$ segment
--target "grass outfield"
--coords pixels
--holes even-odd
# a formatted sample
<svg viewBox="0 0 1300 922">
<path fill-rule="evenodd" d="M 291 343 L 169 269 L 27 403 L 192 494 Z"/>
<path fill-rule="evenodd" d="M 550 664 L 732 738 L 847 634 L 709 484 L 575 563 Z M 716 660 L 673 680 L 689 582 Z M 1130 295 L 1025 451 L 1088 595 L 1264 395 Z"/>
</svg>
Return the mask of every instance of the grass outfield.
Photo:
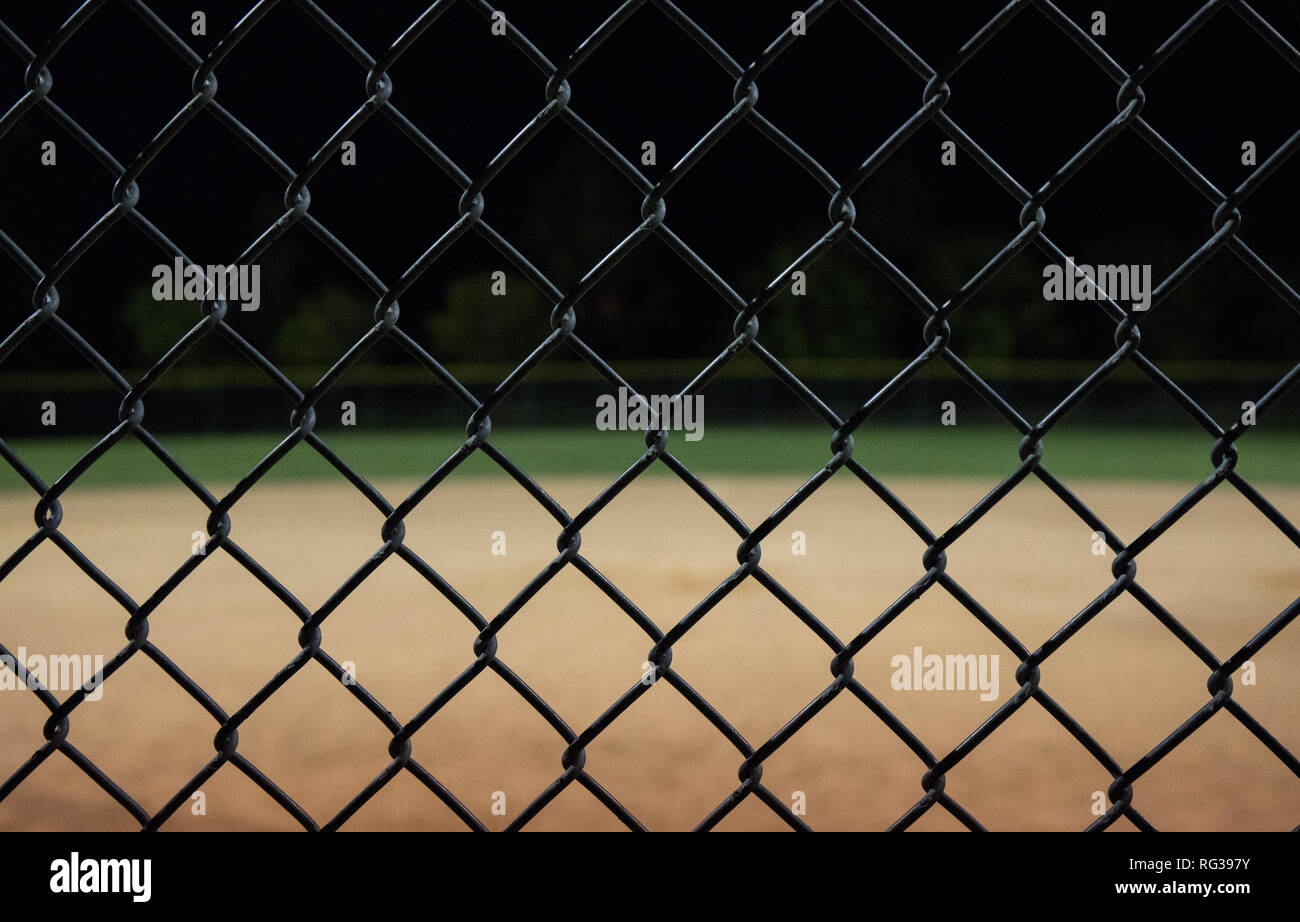
<svg viewBox="0 0 1300 922">
<path fill-rule="evenodd" d="M 1193 483 L 1210 473 L 1211 439 L 1194 431 L 1071 428 L 1064 428 L 1046 437 L 1044 464 L 1061 478 L 1169 480 Z M 994 478 L 1008 474 L 1017 465 L 1018 434 L 1006 428 L 867 427 L 855 436 L 855 457 L 880 476 L 896 475 Z M 694 443 L 674 433 L 669 449 L 699 474 L 813 474 L 829 457 L 829 431 L 813 427 L 716 428 Z M 536 475 L 582 474 L 615 476 L 638 458 L 644 444 L 641 433 L 552 428 L 501 430 L 491 440 L 528 473 Z M 320 434 L 347 462 L 369 479 L 425 476 L 458 448 L 464 432 L 448 429 L 429 432 L 329 430 Z M 282 436 L 273 433 L 165 436 L 163 443 L 178 461 L 205 483 L 234 483 L 274 447 Z M 1239 472 L 1254 482 L 1294 483 L 1300 481 L 1300 432 L 1251 432 L 1240 441 Z M 171 474 L 135 439 L 117 444 L 80 479 L 82 485 L 144 485 L 175 482 Z M 16 439 L 8 444 L 47 482 L 52 482 L 95 443 L 91 438 Z M 273 469 L 268 479 L 281 481 L 339 477 L 336 471 L 308 446 L 299 445 Z M 459 467 L 458 475 L 500 474 L 498 467 L 478 452 Z M 26 488 L 21 478 L 6 464 L 0 462 L 0 491 Z M 668 471 L 657 464 L 650 473 Z"/>
</svg>

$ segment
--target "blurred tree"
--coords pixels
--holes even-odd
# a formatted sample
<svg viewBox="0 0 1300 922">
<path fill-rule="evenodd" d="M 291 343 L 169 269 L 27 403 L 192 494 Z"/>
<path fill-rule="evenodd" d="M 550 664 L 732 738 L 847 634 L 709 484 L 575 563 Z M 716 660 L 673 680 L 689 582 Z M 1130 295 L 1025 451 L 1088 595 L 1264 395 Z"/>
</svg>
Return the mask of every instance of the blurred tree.
<svg viewBox="0 0 1300 922">
<path fill-rule="evenodd" d="M 373 304 L 337 287 L 329 286 L 292 298 L 275 329 L 269 354 L 278 363 L 289 365 L 327 366 L 343 355 L 373 324 Z"/>
<path fill-rule="evenodd" d="M 551 306 L 531 283 L 515 272 L 506 275 L 507 295 L 497 296 L 492 295 L 490 273 L 486 269 L 482 274 L 454 279 L 443 288 L 441 303 L 425 319 L 426 347 L 434 357 L 443 362 L 483 360 L 520 361 L 551 332 L 549 321 Z"/>
</svg>

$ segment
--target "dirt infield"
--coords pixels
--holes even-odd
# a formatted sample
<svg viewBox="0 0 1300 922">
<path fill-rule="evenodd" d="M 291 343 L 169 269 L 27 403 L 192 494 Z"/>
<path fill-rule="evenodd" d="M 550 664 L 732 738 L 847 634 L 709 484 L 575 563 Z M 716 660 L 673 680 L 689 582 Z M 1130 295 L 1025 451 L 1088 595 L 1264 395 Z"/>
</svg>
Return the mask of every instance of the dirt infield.
<svg viewBox="0 0 1300 922">
<path fill-rule="evenodd" d="M 1300 554 L 1256 509 L 1224 485 L 1138 558 L 1138 581 L 1223 659 L 1300 595 Z M 1117 600 L 1043 665 L 1041 685 L 1125 766 L 1134 762 L 1207 701 L 1207 668 L 1130 596 Z M 1111 555 L 1094 556 L 1090 530 L 1034 480 L 1024 484 L 948 551 L 948 572 L 1030 648 L 1034 649 L 1110 583 Z M 957 602 L 935 587 L 875 639 L 855 660 L 855 674 L 939 756 L 951 749 L 1015 691 L 1015 658 Z M 763 543 L 763 566 L 846 641 L 921 576 L 922 543 L 859 483 L 839 474 Z M 763 588 L 749 580 L 707 615 L 674 649 L 673 666 L 756 746 L 829 684 L 830 650 Z M 582 531 L 582 553 L 665 630 L 734 570 L 737 537 L 682 483 L 665 476 L 637 481 Z M 410 567 L 392 557 L 325 621 L 322 645 L 404 722 L 471 662 L 475 629 Z M 539 593 L 501 632 L 498 654 L 578 731 L 639 680 L 651 642 L 620 610 L 570 567 Z M 691 828 L 734 789 L 741 756 L 668 683 L 659 683 L 587 748 L 590 774 L 652 829 Z M 387 764 L 388 733 L 317 664 L 309 664 L 239 729 L 239 750 L 323 824 Z M 561 772 L 562 741 L 547 723 L 494 674 L 486 671 L 414 736 L 412 754 L 491 828 L 501 828 Z M 763 783 L 789 803 L 802 791 L 808 823 L 819 829 L 883 829 L 921 797 L 922 762 L 858 701 L 843 694 L 764 764 Z M 150 639 L 232 713 L 297 652 L 298 620 L 232 559 L 218 551 L 151 618 Z M 450 479 L 408 518 L 406 542 L 490 618 L 554 556 L 557 525 L 511 481 Z M 216 723 L 141 654 L 73 715 L 69 739 L 150 811 L 157 810 L 212 757 Z M 1222 711 L 1136 784 L 1134 805 L 1160 829 L 1290 829 L 1300 822 L 1300 781 L 1228 713 Z M 1032 700 L 947 776 L 947 791 L 991 829 L 1081 829 L 1092 820 L 1093 795 L 1112 779 L 1063 728 Z M 232 537 L 310 607 L 318 606 L 380 546 L 381 516 L 347 485 L 268 483 L 256 487 L 232 513 Z M 140 602 L 184 560 L 207 514 L 183 489 L 71 490 L 61 530 Z M 48 542 L 0 584 L 0 643 L 34 654 L 112 654 L 122 647 L 124 612 Z M 67 760 L 55 755 L 0 804 L 0 829 L 135 829 L 132 818 Z M 1256 685 L 1235 678 L 1235 698 L 1294 752 L 1300 752 L 1300 629 L 1292 624 L 1255 657 Z M 297 825 L 236 768 L 226 765 L 204 787 L 206 815 L 182 807 L 167 829 L 290 829 Z M 983 702 L 978 691 L 895 691 L 892 659 L 924 654 L 999 654 L 997 698 Z M 1127 541 L 1138 535 L 1191 485 L 1080 483 L 1076 491 Z M 426 788 L 403 772 L 344 828 L 464 828 Z M 937 533 L 956 520 L 993 484 L 979 481 L 898 480 L 890 483 Z M 40 745 L 45 709 L 22 689 L 0 694 L 0 777 L 7 777 Z M 800 483 L 796 478 L 737 478 L 709 483 L 747 522 L 758 522 Z M 574 784 L 529 824 L 535 829 L 622 828 L 592 796 Z M 34 531 L 30 494 L 0 494 L 0 553 L 8 554 Z M 541 482 L 571 512 L 592 498 L 604 481 L 551 478 Z M 752 797 L 721 824 L 722 829 L 785 828 Z M 1300 489 L 1265 490 L 1282 511 L 1300 520 Z M 914 828 L 957 829 L 954 819 L 935 808 Z M 381 483 L 390 500 L 406 494 L 410 483 Z M 493 555 L 494 532 L 505 532 L 506 554 Z M 505 816 L 491 811 L 503 791 Z"/>
</svg>

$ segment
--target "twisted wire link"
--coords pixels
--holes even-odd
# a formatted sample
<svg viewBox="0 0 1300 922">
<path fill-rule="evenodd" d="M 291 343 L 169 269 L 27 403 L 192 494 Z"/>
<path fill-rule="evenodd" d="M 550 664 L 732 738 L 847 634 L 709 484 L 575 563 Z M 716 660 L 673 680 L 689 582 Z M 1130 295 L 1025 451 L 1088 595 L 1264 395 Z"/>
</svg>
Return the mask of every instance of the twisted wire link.
<svg viewBox="0 0 1300 922">
<path fill-rule="evenodd" d="M 510 22 L 507 39 L 544 76 L 544 104 L 475 176 L 464 170 L 396 107 L 390 69 L 458 1 L 490 20 L 495 9 L 485 0 L 437 0 L 375 58 L 312 0 L 285 0 L 364 68 L 364 96 L 355 110 L 296 171 L 217 100 L 217 67 L 281 0 L 260 1 L 203 57 L 140 0 L 123 1 L 193 72 L 189 99 L 125 167 L 52 100 L 52 60 L 105 3 L 88 0 L 35 53 L 1 20 L 0 36 L 26 65 L 24 91 L 0 119 L 0 138 L 38 106 L 81 144 L 113 179 L 112 206 L 44 270 L 1 228 L 0 247 L 33 282 L 32 311 L 0 344 L 0 363 L 43 325 L 58 333 L 123 396 L 115 426 L 48 486 L 1 438 L 0 454 L 36 494 L 35 533 L 0 564 L 0 581 L 49 540 L 126 611 L 126 645 L 105 664 L 102 683 L 138 652 L 149 658 L 208 712 L 217 725 L 213 758 L 152 815 L 70 742 L 71 716 L 92 689 L 79 689 L 61 701 L 19 665 L 19 676 L 49 712 L 42 746 L 0 786 L 1 801 L 56 751 L 72 761 L 146 829 L 158 829 L 226 762 L 238 768 L 306 829 L 338 829 L 402 770 L 418 779 L 472 830 L 487 826 L 412 756 L 412 736 L 484 671 L 494 672 L 542 717 L 562 739 L 561 772 L 508 826 L 521 829 L 569 785 L 578 782 L 630 829 L 645 828 L 587 769 L 586 747 L 662 678 L 739 752 L 738 785 L 696 828 L 710 830 L 752 794 L 795 830 L 810 828 L 762 783 L 763 764 L 844 690 L 859 700 L 919 758 L 923 796 L 890 827 L 906 829 L 937 804 L 970 830 L 984 827 L 945 790 L 946 775 L 1030 699 L 1036 701 L 1111 775 L 1110 808 L 1088 828 L 1105 830 L 1123 815 L 1141 829 L 1154 828 L 1133 805 L 1135 782 L 1221 709 L 1232 715 L 1298 777 L 1300 761 L 1232 697 L 1231 675 L 1300 614 L 1298 598 L 1222 662 L 1136 581 L 1137 556 L 1226 480 L 1299 548 L 1300 531 L 1236 470 L 1242 421 L 1223 427 L 1141 352 L 1137 317 L 1107 297 L 1095 302 L 1115 323 L 1115 351 L 1036 424 L 1026 419 L 952 350 L 950 318 L 1017 255 L 1032 245 L 1059 263 L 1066 257 L 1045 233 L 1047 203 L 1101 150 L 1128 129 L 1144 140 L 1213 206 L 1210 237 L 1152 291 L 1151 310 L 1221 249 L 1232 253 L 1297 313 L 1300 295 L 1240 237 L 1241 205 L 1300 148 L 1297 130 L 1234 190 L 1223 194 L 1143 117 L 1144 83 L 1196 32 L 1227 7 L 1298 71 L 1300 52 L 1243 0 L 1210 0 L 1130 75 L 1049 0 L 1010 1 L 936 71 L 860 0 L 817 0 L 804 13 L 810 24 L 838 4 L 923 81 L 920 106 L 841 181 L 758 110 L 759 79 L 794 41 L 789 27 L 744 68 L 671 0 L 625 0 L 558 67 Z M 598 282 L 651 235 L 662 241 L 735 312 L 732 336 L 677 395 L 697 395 L 742 352 L 755 357 L 830 427 L 829 461 L 752 528 L 671 452 L 667 429 L 648 429 L 643 453 L 573 515 L 491 442 L 492 414 L 536 366 L 564 346 L 613 386 L 638 391 L 579 336 L 576 307 Z M 256 261 L 297 223 L 312 233 L 376 297 L 372 327 L 305 391 L 227 323 L 225 301 L 204 299 L 201 319 L 137 381 L 131 383 L 59 314 L 58 282 L 116 223 L 127 219 L 168 256 L 196 265 L 138 209 L 147 166 L 203 111 L 252 151 L 285 183 L 284 212 L 239 254 L 237 263 Z M 946 114 L 951 82 L 988 41 L 1029 8 L 1071 39 L 1118 87 L 1115 116 L 1031 193 Z M 1127 544 L 1044 466 L 1044 438 L 1124 362 L 1130 362 L 1211 436 L 1211 474 Z M 946 300 L 935 302 L 856 227 L 853 194 L 922 127 L 933 122 L 1017 203 L 1019 231 Z M 924 349 L 844 419 L 758 340 L 759 316 L 791 277 L 843 241 L 881 271 L 922 314 Z M 1123 594 L 1131 596 L 1207 666 L 1209 701 L 1127 769 L 1041 687 L 1041 666 L 1080 629 Z M 828 228 L 763 288 L 746 299 L 666 223 L 668 195 L 719 141 L 745 122 L 813 178 L 828 195 Z M 948 551 L 994 506 L 1033 475 L 1114 550 L 1113 582 L 1036 650 L 1028 649 L 947 572 Z M 946 364 L 1021 435 L 1017 466 L 957 521 L 937 535 L 854 454 L 853 434 L 936 359 Z M 645 6 L 700 46 L 733 83 L 732 106 L 654 183 L 570 106 L 581 64 Z M 924 543 L 921 577 L 845 643 L 761 565 L 761 542 L 841 468 L 860 481 Z M 939 757 L 853 675 L 854 656 L 935 584 L 949 594 L 1017 658 L 1017 690 L 950 752 Z M 484 218 L 492 180 L 552 122 L 564 124 L 604 157 L 643 196 L 638 222 L 567 291 L 558 287 Z M 672 666 L 672 648 L 735 588 L 751 577 L 830 649 L 831 683 L 768 739 L 753 745 Z M 662 463 L 738 536 L 737 568 L 665 633 L 581 553 L 581 530 L 655 462 Z M 394 505 L 314 432 L 317 404 L 351 366 L 385 338 L 394 341 L 469 411 L 465 441 L 414 490 Z M 454 243 L 471 230 L 487 240 L 551 302 L 550 333 L 480 400 L 399 325 L 399 300 Z M 468 666 L 404 724 L 323 649 L 325 619 L 389 557 L 401 558 L 477 629 Z M 491 459 L 558 523 L 557 555 L 493 617 L 483 615 L 405 542 L 405 519 L 476 450 Z M 383 516 L 379 546 L 317 610 L 309 609 L 231 537 L 238 501 L 300 443 L 317 452 Z M 63 534 L 61 496 L 114 445 L 129 437 L 141 442 L 209 511 L 203 554 L 188 557 L 147 599 L 138 603 Z M 366 121 L 381 113 L 462 192 L 454 219 L 390 285 L 311 212 L 309 183 Z M 637 682 L 586 727 L 577 732 L 499 655 L 502 630 L 548 582 L 570 565 L 616 604 L 651 641 L 649 682 Z M 143 424 L 145 396 L 196 344 L 214 335 L 258 368 L 293 404 L 288 435 L 219 499 L 180 465 Z M 299 653 L 231 714 L 148 639 L 150 614 L 216 549 L 231 555 L 299 620 Z M 333 817 L 320 824 L 238 750 L 238 728 L 313 659 L 388 730 L 390 763 Z M 1300 377 L 1299 363 L 1256 401 L 1257 416 L 1268 410 Z"/>
</svg>

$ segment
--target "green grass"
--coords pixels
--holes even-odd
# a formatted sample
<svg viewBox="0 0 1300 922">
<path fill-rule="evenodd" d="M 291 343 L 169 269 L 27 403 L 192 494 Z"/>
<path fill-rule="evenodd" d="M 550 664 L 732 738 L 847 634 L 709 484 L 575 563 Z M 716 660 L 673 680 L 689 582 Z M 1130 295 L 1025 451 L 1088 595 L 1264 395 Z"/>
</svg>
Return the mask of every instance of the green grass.
<svg viewBox="0 0 1300 922">
<path fill-rule="evenodd" d="M 1193 483 L 1210 473 L 1210 438 L 1197 432 L 1148 429 L 1085 429 L 1064 427 L 1045 438 L 1044 465 L 1060 478 L 1152 479 Z M 869 424 L 855 436 L 855 457 L 880 476 L 1001 477 L 1015 469 L 1019 436 L 1009 428 L 957 427 L 874 427 Z M 670 437 L 669 450 L 700 475 L 769 474 L 809 476 L 829 459 L 829 430 L 812 427 L 713 428 L 699 442 L 686 442 L 679 432 Z M 536 475 L 585 474 L 612 478 L 636 460 L 645 445 L 640 433 L 571 429 L 507 429 L 493 434 L 492 441 L 528 473 Z M 322 432 L 322 437 L 351 465 L 369 479 L 421 477 L 431 472 L 461 444 L 464 432 L 450 429 L 430 432 L 372 432 L 345 430 Z M 171 454 L 205 484 L 232 484 L 278 443 L 280 435 L 264 433 L 160 437 Z M 1300 433 L 1260 430 L 1241 438 L 1239 471 L 1254 482 L 1300 483 Z M 97 461 L 78 483 L 88 486 L 168 484 L 176 480 L 138 441 L 128 438 Z M 17 439 L 9 445 L 49 484 L 95 443 L 89 438 Z M 298 445 L 267 477 L 275 482 L 340 476 L 308 446 Z M 475 453 L 454 476 L 499 473 L 499 469 L 481 453 Z M 26 487 L 8 465 L 0 462 L 0 491 Z M 650 470 L 667 473 L 660 464 Z"/>
</svg>

